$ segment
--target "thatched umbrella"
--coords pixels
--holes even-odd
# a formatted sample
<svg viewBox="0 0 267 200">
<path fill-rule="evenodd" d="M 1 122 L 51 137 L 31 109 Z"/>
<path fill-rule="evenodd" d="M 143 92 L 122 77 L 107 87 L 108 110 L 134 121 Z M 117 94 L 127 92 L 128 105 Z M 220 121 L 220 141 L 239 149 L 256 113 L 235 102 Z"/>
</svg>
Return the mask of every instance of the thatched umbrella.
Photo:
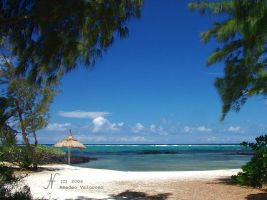
<svg viewBox="0 0 267 200">
<path fill-rule="evenodd" d="M 72 148 L 85 149 L 86 147 L 76 139 L 72 136 L 71 129 L 70 131 L 70 135 L 68 136 L 64 139 L 58 142 L 53 146 L 56 147 L 64 147 L 68 148 L 68 163 L 70 166 L 70 149 Z"/>
</svg>

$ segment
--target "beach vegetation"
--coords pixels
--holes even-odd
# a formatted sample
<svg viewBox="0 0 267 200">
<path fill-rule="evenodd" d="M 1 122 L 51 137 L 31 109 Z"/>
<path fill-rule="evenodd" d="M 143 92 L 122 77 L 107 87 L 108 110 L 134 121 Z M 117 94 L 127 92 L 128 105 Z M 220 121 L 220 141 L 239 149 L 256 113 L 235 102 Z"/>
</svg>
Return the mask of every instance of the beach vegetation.
<svg viewBox="0 0 267 200">
<path fill-rule="evenodd" d="M 44 128 L 48 123 L 49 116 L 48 114 L 49 106 L 55 94 L 57 83 L 64 74 L 76 68 L 78 64 L 82 63 L 90 69 L 95 63 L 112 44 L 116 38 L 125 38 L 128 34 L 127 21 L 132 18 L 139 18 L 143 0 L 103 0 L 87 1 L 63 0 L 59 1 L 39 0 L 22 0 L 8 1 L 2 0 L 0 4 L 0 85 L 1 89 L 0 106 L 0 199 L 32 199 L 29 188 L 25 186 L 12 193 L 19 180 L 12 170 L 5 162 L 12 163 L 24 168 L 32 167 L 37 170 L 37 164 L 42 163 L 44 158 L 54 155 L 61 155 L 65 154 L 53 148 L 38 145 L 37 130 Z M 21 134 L 23 145 L 17 146 L 17 134 Z M 31 145 L 31 137 L 35 141 Z"/>
<path fill-rule="evenodd" d="M 198 11 L 202 14 L 210 14 L 216 19 L 211 28 L 201 34 L 201 39 L 206 43 L 212 40 L 216 41 L 218 46 L 208 58 L 207 63 L 208 66 L 218 63 L 224 63 L 224 76 L 220 77 L 215 80 L 215 85 L 223 103 L 221 119 L 222 121 L 230 110 L 239 111 L 241 107 L 245 104 L 249 97 L 256 95 L 267 95 L 267 73 L 266 69 L 267 63 L 267 9 L 267 5 L 266 0 L 250 1 L 252 0 L 232 0 L 226 1 L 222 0 L 214 2 L 201 1 L 189 4 L 189 9 Z"/>
<path fill-rule="evenodd" d="M 222 0 L 214 2 L 201 1 L 192 3 L 188 5 L 191 10 L 196 10 L 203 14 L 209 14 L 216 18 L 211 28 L 201 34 L 201 39 L 206 43 L 212 40 L 216 41 L 218 46 L 208 58 L 207 63 L 208 66 L 213 65 L 216 63 L 224 63 L 224 76 L 215 79 L 215 85 L 222 101 L 222 111 L 221 120 L 223 121 L 229 111 L 232 110 L 238 112 L 250 97 L 257 95 L 267 95 L 267 72 L 266 70 L 267 64 L 267 5 L 266 0 L 250 1 L 252 0 L 232 0 L 226 1 Z M 250 185 L 256 187 L 261 187 L 267 183 L 267 136 L 256 137 L 256 143 L 242 143 L 243 146 L 248 147 L 255 151 L 255 155 L 252 157 L 251 161 L 242 167 L 242 172 L 232 178 L 241 185 Z"/>
<path fill-rule="evenodd" d="M 23 184 L 22 180 L 23 176 L 19 176 L 14 174 L 14 168 L 10 167 L 10 163 L 7 163 L 5 157 L 11 158 L 15 158 L 13 157 L 18 155 L 14 154 L 10 154 L 4 150 L 8 148 L 10 149 L 15 147 L 16 149 L 16 138 L 13 130 L 8 125 L 4 123 L 4 124 L 0 124 L 2 125 L 0 129 L 0 199 L 7 200 L 29 200 L 33 199 L 30 192 L 30 188 L 27 185 Z M 1 123 L 5 122 L 1 121 Z"/>
<path fill-rule="evenodd" d="M 25 146 L 19 146 L 13 145 L 15 146 L 5 146 L 1 148 L 1 160 L 8 163 L 12 164 L 14 166 L 18 166 L 25 169 L 30 169 L 34 167 L 34 164 L 38 164 L 38 165 L 42 164 L 46 164 L 57 160 L 58 157 L 65 157 L 65 152 L 57 148 L 43 145 L 39 145 L 35 147 L 31 147 L 34 148 L 35 154 L 34 157 L 30 154 L 27 153 L 27 147 Z"/>
<path fill-rule="evenodd" d="M 1 97 L 1 117 L 5 122 L 5 127 L 9 127 L 14 130 L 13 135 L 21 134 L 23 143 L 26 148 L 13 148 L 12 151 L 17 151 L 24 155 L 24 165 L 26 166 L 33 162 L 35 168 L 37 168 L 37 152 L 36 147 L 38 143 L 36 131 L 45 127 L 48 123 L 49 116 L 48 111 L 49 106 L 52 101 L 55 94 L 55 88 L 62 76 L 76 67 L 78 63 L 83 63 L 89 67 L 94 66 L 94 64 L 111 45 L 116 37 L 123 38 L 128 35 L 128 29 L 125 23 L 130 19 L 139 17 L 142 4 L 142 0 L 124 0 L 120 1 L 112 0 L 104 1 L 100 0 L 92 1 L 75 1 L 71 0 L 55 2 L 53 1 L 38 1 L 34 0 L 26 1 L 1 1 L 0 6 L 0 48 L 1 52 L 0 65 L 0 84 L 4 91 Z M 30 137 L 32 136 L 34 140 L 34 146 L 30 144 Z"/>
<path fill-rule="evenodd" d="M 246 185 L 256 187 L 260 187 L 260 188 L 267 184 L 267 135 L 263 135 L 265 136 L 260 136 L 256 138 L 256 142 L 254 143 L 243 142 L 241 145 L 252 149 L 255 153 L 251 159 L 246 165 L 242 166 L 242 172 L 239 172 L 237 176 L 232 176 L 232 179 L 237 183 L 241 185 Z"/>
<path fill-rule="evenodd" d="M 33 163 L 35 169 L 37 169 L 37 156 L 36 147 L 38 143 L 36 131 L 45 127 L 48 123 L 49 116 L 48 114 L 49 106 L 52 101 L 55 94 L 55 84 L 31 84 L 25 76 L 16 74 L 16 68 L 13 63 L 16 61 L 12 57 L 2 54 L 0 58 L 1 60 L 0 76 L 0 80 L 2 84 L 3 92 L 2 100 L 5 104 L 2 108 L 2 113 L 6 116 L 8 116 L 5 123 L 10 125 L 7 127 L 12 127 L 12 128 L 16 134 L 20 133 L 22 138 L 23 143 L 25 146 L 25 148 L 19 148 L 13 147 L 13 149 L 18 151 L 18 155 L 24 155 L 23 160 L 23 166 L 27 166 Z M 31 135 L 34 140 L 34 145 L 30 145 L 30 139 Z"/>
<path fill-rule="evenodd" d="M 38 140 L 36 135 L 36 131 L 45 127 L 48 123 L 49 116 L 48 113 L 49 106 L 56 92 L 55 88 L 64 74 L 75 68 L 77 64 L 82 63 L 88 67 L 93 67 L 97 59 L 102 57 L 102 55 L 112 44 L 116 37 L 123 38 L 128 35 L 128 29 L 126 25 L 129 19 L 139 17 L 143 0 L 123 0 L 119 1 L 113 0 L 104 1 L 100 0 L 92 1 L 76 1 L 72 0 L 53 2 L 55 1 L 38 1 L 34 0 L 26 1 L 0 1 L 0 48 L 1 52 L 0 65 L 0 84 L 4 91 L 1 95 L 0 104 L 1 115 L 0 118 L 4 120 L 3 126 L 8 127 L 14 130 L 13 135 L 21 134 L 23 143 L 26 148 L 15 148 L 12 150 L 22 152 L 18 155 L 24 154 L 24 166 L 28 166 L 30 163 L 34 163 L 34 168 L 37 169 L 37 150 Z M 34 140 L 34 146 L 30 142 L 31 136 Z"/>
<path fill-rule="evenodd" d="M 16 0 L 14 1 L 1 1 L 0 6 L 0 41 L 3 44 L 8 44 L 12 51 L 12 55 L 18 58 L 16 68 L 16 72 L 20 74 L 28 73 L 28 79 L 36 83 L 48 80 L 50 82 L 57 79 L 65 73 L 75 69 L 78 64 L 82 63 L 87 67 L 93 67 L 97 59 L 102 57 L 104 52 L 111 46 L 116 38 L 125 38 L 128 34 L 128 29 L 126 24 L 130 19 L 139 17 L 143 0 L 96 0 L 90 1 L 82 0 L 78 1 L 74 0 L 61 0 L 57 1 L 45 0 Z M 1 52 L 5 52 L 5 48 L 1 48 Z"/>
<path fill-rule="evenodd" d="M 24 177 L 15 176 L 13 170 L 8 167 L 4 166 L 0 164 L 0 199 L 3 200 L 31 200 L 33 199 L 31 194 L 30 189 L 27 185 L 23 185 L 22 181 L 20 180 Z"/>
</svg>

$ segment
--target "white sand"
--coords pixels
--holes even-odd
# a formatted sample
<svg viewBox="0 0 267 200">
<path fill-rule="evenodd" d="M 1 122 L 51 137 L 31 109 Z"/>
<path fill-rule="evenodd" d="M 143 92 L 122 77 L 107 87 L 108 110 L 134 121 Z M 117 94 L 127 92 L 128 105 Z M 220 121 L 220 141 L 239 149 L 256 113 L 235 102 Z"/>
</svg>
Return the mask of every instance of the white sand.
<svg viewBox="0 0 267 200">
<path fill-rule="evenodd" d="M 157 172 L 126 172 L 110 170 L 75 167 L 66 165 L 51 165 L 47 166 L 42 166 L 48 169 L 41 172 L 29 174 L 25 179 L 25 183 L 30 186 L 34 198 L 59 199 L 79 199 L 85 198 L 104 199 L 112 199 L 110 196 L 114 190 L 114 184 L 126 181 L 138 182 L 139 181 L 155 182 L 162 181 L 182 181 L 205 180 L 211 180 L 223 178 L 236 174 L 241 170 L 235 169 L 200 171 L 179 171 Z M 51 175 L 55 176 L 52 188 L 50 183 L 48 190 L 44 188 L 48 186 Z M 61 188 L 66 186 L 69 188 Z M 123 189 L 127 190 L 127 186 Z"/>
</svg>

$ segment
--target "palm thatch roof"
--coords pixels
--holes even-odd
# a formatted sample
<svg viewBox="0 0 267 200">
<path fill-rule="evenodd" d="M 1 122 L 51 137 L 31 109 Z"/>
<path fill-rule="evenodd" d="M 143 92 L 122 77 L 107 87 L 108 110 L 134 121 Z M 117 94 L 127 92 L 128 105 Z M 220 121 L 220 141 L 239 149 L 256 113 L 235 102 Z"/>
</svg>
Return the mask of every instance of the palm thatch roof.
<svg viewBox="0 0 267 200">
<path fill-rule="evenodd" d="M 68 136 L 64 139 L 58 142 L 53 146 L 57 147 L 61 147 L 74 148 L 85 149 L 86 147 L 71 135 Z"/>
</svg>

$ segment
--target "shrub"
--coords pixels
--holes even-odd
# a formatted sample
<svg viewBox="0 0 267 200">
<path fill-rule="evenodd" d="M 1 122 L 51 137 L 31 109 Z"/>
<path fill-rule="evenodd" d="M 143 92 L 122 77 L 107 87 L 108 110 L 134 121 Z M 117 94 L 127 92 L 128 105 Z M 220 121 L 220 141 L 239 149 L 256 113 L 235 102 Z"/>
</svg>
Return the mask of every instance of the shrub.
<svg viewBox="0 0 267 200">
<path fill-rule="evenodd" d="M 50 154 L 61 155 L 65 155 L 65 152 L 57 148 L 50 146 L 42 145 L 38 145 L 37 148 L 36 147 L 38 153 L 40 154 L 44 153 L 42 154 Z"/>
<path fill-rule="evenodd" d="M 41 145 L 36 146 L 38 147 L 32 146 L 31 145 L 31 149 L 29 149 L 25 146 L 18 146 L 12 145 L 14 146 L 5 146 L 0 148 L 0 156 L 1 160 L 11 163 L 20 167 L 28 169 L 33 166 L 34 162 L 35 163 L 39 165 L 42 164 L 46 164 L 48 160 L 52 157 L 60 156 L 64 156 L 65 154 L 64 152 L 59 149 L 52 147 Z"/>
<path fill-rule="evenodd" d="M 65 152 L 57 148 L 49 146 L 42 145 L 38 145 L 35 150 L 36 150 L 36 158 L 35 158 L 38 164 L 46 164 L 48 163 L 56 157 L 63 157 L 65 156 Z"/>
<path fill-rule="evenodd" d="M 1 160 L 5 161 L 6 162 L 12 163 L 13 165 L 17 165 L 21 167 L 22 168 L 29 168 L 29 167 L 32 163 L 32 156 L 30 151 L 24 146 L 18 146 L 14 145 L 12 146 L 5 146 L 2 148 L 1 149 Z"/>
<path fill-rule="evenodd" d="M 3 200 L 31 200 L 33 199 L 32 196 L 30 192 L 30 188 L 29 187 L 25 185 L 23 186 L 22 184 L 21 177 L 18 177 L 14 176 L 13 171 L 12 169 L 1 165 L 0 168 L 0 199 Z"/>
<path fill-rule="evenodd" d="M 232 179 L 237 183 L 241 185 L 246 185 L 256 187 L 260 187 L 260 189 L 263 185 L 267 184 L 267 135 L 263 135 L 265 136 L 260 136 L 255 139 L 257 143 L 251 143 L 245 142 L 241 143 L 241 145 L 246 147 L 250 147 L 255 153 L 250 162 L 249 162 L 245 165 L 242 168 L 242 172 L 238 173 L 238 175 L 234 176 L 232 176 Z"/>
<path fill-rule="evenodd" d="M 33 199 L 30 192 L 30 188 L 29 187 L 25 185 L 23 186 L 21 179 L 22 177 L 15 176 L 13 173 L 13 169 L 8 167 L 3 164 L 3 161 L 6 161 L 6 158 L 11 158 L 16 155 L 15 151 L 19 150 L 16 147 L 16 138 L 14 132 L 7 126 L 3 126 L 3 124 L 0 128 L 0 199 L 3 200 L 31 200 Z M 13 152 L 12 155 L 9 155 L 10 152 Z"/>
</svg>

